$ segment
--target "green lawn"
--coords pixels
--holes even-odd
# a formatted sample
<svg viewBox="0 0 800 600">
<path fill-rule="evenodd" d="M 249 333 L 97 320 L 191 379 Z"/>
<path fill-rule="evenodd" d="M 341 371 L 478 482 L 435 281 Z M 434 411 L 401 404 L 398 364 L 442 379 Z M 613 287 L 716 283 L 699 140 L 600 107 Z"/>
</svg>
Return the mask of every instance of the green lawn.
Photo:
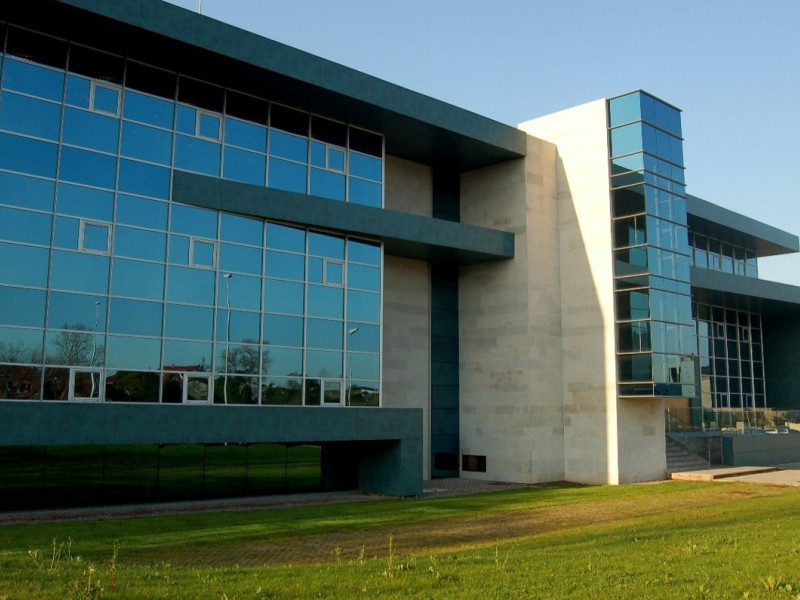
<svg viewBox="0 0 800 600">
<path fill-rule="evenodd" d="M 522 599 L 534 598 L 800 598 L 800 489 L 737 483 L 668 483 L 648 485 L 534 488 L 490 494 L 427 500 L 389 500 L 254 511 L 0 527 L 0 599 L 84 598 L 213 598 L 217 599 L 318 598 Z"/>
</svg>

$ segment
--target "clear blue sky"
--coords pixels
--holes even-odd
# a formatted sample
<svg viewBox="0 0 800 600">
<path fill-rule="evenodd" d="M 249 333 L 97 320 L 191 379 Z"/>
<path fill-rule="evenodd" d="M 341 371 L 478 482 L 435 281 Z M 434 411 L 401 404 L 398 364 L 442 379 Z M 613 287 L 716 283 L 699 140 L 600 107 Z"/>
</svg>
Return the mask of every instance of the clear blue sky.
<svg viewBox="0 0 800 600">
<path fill-rule="evenodd" d="M 799 235 L 800 231 L 800 0 L 676 0 L 658 2 L 645 0 L 401 0 L 201 0 L 203 14 L 511 125 L 571 106 L 641 88 L 682 109 L 687 192 Z M 760 277 L 800 285 L 800 254 L 760 260 Z M 197 12 L 199 0 L 169 0 L 173 3 Z"/>
</svg>

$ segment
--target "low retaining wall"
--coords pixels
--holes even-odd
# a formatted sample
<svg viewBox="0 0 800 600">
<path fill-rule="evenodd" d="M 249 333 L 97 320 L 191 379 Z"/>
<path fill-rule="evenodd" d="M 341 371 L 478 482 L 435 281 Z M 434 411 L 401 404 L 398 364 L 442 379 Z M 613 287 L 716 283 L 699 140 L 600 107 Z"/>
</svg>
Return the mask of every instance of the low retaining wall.
<svg viewBox="0 0 800 600">
<path fill-rule="evenodd" d="M 800 434 L 793 432 L 787 434 L 776 434 L 723 436 L 722 441 L 723 464 L 731 466 L 769 466 L 800 462 Z"/>
</svg>

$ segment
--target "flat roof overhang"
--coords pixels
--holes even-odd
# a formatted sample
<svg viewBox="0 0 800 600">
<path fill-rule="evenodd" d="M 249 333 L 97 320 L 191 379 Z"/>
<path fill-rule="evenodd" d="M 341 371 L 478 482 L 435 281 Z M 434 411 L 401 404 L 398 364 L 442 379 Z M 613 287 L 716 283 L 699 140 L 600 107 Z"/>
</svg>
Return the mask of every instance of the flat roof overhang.
<svg viewBox="0 0 800 600">
<path fill-rule="evenodd" d="M 786 284 L 725 273 L 708 269 L 691 267 L 691 282 L 693 299 L 700 302 L 719 305 L 758 312 L 765 316 L 800 315 L 800 287 Z"/>
<path fill-rule="evenodd" d="M 341 65 L 159 0 L 27 0 L 0 3 L 0 19 L 200 79 L 383 133 L 388 154 L 425 164 L 440 166 L 462 172 L 522 157 L 526 151 L 526 134 L 520 130 Z"/>
<path fill-rule="evenodd" d="M 391 210 L 364 206 L 178 171 L 173 171 L 172 196 L 173 201 L 209 209 L 230 212 L 364 237 L 383 242 L 386 254 L 436 263 L 458 265 L 514 258 L 514 237 L 513 233 Z"/>
<path fill-rule="evenodd" d="M 689 195 L 687 199 L 688 225 L 691 231 L 754 249 L 759 257 L 792 253 L 800 251 L 800 241 L 797 236 L 699 198 Z"/>
</svg>

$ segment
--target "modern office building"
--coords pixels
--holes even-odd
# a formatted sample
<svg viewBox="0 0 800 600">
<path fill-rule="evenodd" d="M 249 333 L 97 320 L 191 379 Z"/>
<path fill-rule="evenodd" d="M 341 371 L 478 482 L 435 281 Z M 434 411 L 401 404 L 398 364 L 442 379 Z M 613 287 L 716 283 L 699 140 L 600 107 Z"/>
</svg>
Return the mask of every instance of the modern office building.
<svg viewBox="0 0 800 600">
<path fill-rule="evenodd" d="M 28 0 L 0 6 L 0 400 L 0 445 L 310 443 L 322 447 L 322 483 L 400 495 L 418 495 L 426 478 L 458 476 L 533 483 L 560 480 L 611 484 L 665 477 L 665 408 L 684 410 L 689 419 L 708 420 L 716 408 L 793 408 L 800 327 L 800 289 L 757 279 L 757 258 L 799 250 L 798 238 L 685 193 L 680 110 L 642 91 L 601 100 L 511 127 L 157 0 Z"/>
</svg>

